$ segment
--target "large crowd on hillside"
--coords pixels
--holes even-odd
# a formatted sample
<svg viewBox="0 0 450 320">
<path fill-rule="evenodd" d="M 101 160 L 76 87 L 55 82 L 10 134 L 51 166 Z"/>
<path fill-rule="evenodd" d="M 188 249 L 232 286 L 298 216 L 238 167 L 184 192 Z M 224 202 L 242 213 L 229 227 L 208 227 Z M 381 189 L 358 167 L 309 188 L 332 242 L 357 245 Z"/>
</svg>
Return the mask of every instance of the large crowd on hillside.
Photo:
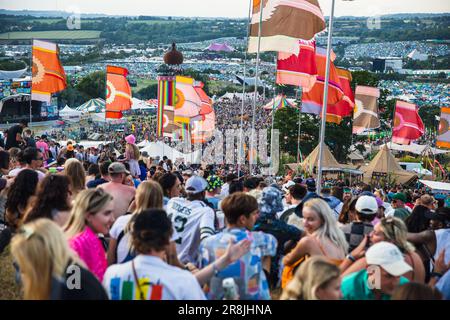
<svg viewBox="0 0 450 320">
<path fill-rule="evenodd" d="M 318 182 L 310 175 L 296 175 L 290 172 L 280 179 L 244 174 L 226 166 L 198 166 L 176 165 L 164 156 L 159 162 L 140 153 L 133 134 L 122 135 L 123 149 L 118 155 L 111 150 L 83 149 L 70 143 L 58 149 L 47 136 L 33 137 L 23 122 L 8 129 L 0 154 L 0 299 L 6 299 L 189 300 L 267 300 L 271 299 L 294 300 L 409 300 L 450 299 L 450 197 L 431 193 L 424 187 L 413 188 L 399 185 L 376 189 L 362 182 L 350 186 L 337 178 L 317 191 Z M 79 278 L 78 286 L 70 281 L 74 274 Z"/>
</svg>

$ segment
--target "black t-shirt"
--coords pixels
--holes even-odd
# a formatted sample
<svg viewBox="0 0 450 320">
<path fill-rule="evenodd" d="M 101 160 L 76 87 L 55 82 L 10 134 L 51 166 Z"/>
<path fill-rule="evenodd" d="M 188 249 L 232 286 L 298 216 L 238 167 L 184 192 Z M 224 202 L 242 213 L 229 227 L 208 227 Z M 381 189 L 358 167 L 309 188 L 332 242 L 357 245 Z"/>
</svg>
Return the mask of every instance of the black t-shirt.
<svg viewBox="0 0 450 320">
<path fill-rule="evenodd" d="M 23 130 L 22 126 L 20 125 L 16 125 L 8 129 L 7 134 L 7 138 L 5 148 L 7 150 L 13 147 L 19 147 L 19 144 L 17 140 L 16 142 L 16 137 L 17 133 L 18 133 L 22 134 Z"/>
<path fill-rule="evenodd" d="M 75 287 L 71 288 L 68 286 L 76 284 L 71 277 L 75 276 L 75 269 L 72 270 L 68 269 L 65 279 L 59 281 L 55 279 L 52 280 L 51 300 L 108 300 L 108 297 L 104 288 L 97 278 L 88 270 L 75 264 L 75 265 L 80 271 L 80 275 L 79 288 Z"/>
</svg>

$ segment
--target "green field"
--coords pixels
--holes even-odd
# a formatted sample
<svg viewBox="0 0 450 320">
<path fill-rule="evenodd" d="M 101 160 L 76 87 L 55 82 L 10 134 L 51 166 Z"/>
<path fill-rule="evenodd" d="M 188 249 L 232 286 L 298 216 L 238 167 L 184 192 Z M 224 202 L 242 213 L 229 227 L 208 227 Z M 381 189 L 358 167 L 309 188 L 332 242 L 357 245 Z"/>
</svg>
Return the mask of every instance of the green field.
<svg viewBox="0 0 450 320">
<path fill-rule="evenodd" d="M 135 92 L 139 91 L 141 89 L 153 84 L 157 84 L 157 80 L 153 79 L 136 79 L 137 83 L 137 86 L 132 88 Z"/>
<path fill-rule="evenodd" d="M 99 38 L 101 32 L 94 30 L 58 30 L 56 31 L 23 31 L 3 33 L 0 34 L 0 40 L 22 40 L 35 38 L 38 39 L 53 39 L 58 40 L 71 39 L 75 40 L 86 39 L 95 39 Z"/>
</svg>

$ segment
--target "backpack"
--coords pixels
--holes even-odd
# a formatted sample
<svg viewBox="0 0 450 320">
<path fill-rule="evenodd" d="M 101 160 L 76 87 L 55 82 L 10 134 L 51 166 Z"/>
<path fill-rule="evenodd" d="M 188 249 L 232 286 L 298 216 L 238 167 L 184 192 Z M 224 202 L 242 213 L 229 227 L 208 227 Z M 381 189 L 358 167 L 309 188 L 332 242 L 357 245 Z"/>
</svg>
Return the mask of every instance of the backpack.
<svg viewBox="0 0 450 320">
<path fill-rule="evenodd" d="M 133 260 L 136 256 L 135 252 L 132 251 L 130 247 L 129 249 L 127 255 L 123 261 L 119 262 L 117 260 L 117 263 L 124 263 Z M 119 233 L 117 240 L 116 251 L 116 257 L 118 257 L 118 249 L 120 241 L 122 240 L 125 235 L 125 229 Z M 127 215 L 132 213 L 128 212 L 124 214 Z"/>
</svg>

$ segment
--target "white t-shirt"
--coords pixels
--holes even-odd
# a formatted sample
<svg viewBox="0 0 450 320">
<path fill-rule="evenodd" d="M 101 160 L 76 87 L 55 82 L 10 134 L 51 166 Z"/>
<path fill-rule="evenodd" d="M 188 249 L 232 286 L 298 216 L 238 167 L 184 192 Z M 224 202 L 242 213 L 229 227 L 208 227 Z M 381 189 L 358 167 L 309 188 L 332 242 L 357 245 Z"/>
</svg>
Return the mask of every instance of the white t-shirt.
<svg viewBox="0 0 450 320">
<path fill-rule="evenodd" d="M 173 224 L 174 232 L 172 239 L 176 244 L 177 251 L 180 262 L 185 263 L 190 262 L 194 264 L 198 262 L 198 250 L 200 243 L 200 241 L 209 236 L 215 234 L 214 219 L 215 219 L 214 210 L 201 201 L 196 200 L 192 201 L 189 201 L 183 198 L 173 198 L 168 202 L 166 211 Z"/>
<path fill-rule="evenodd" d="M 123 215 L 117 218 L 110 230 L 110 234 L 111 238 L 117 240 L 120 234 L 126 227 L 132 217 L 132 214 L 126 214 L 128 215 Z M 121 263 L 127 256 L 130 249 L 130 237 L 129 233 L 125 233 L 119 243 L 117 243 L 117 263 Z"/>
<path fill-rule="evenodd" d="M 141 291 L 145 300 L 206 300 L 205 296 L 196 278 L 188 271 L 170 265 L 166 263 L 158 257 L 145 255 L 138 255 L 134 260 L 133 258 L 136 274 L 140 284 Z M 112 265 L 106 271 L 103 280 L 103 285 L 108 295 L 111 300 L 140 300 L 140 294 L 133 274 L 132 261 L 124 263 Z"/>
<path fill-rule="evenodd" d="M 8 176 L 12 177 L 16 177 L 19 173 L 28 168 L 18 168 L 11 170 L 8 174 Z M 38 180 L 42 180 L 45 176 L 45 175 L 42 171 L 36 170 L 35 171 L 37 172 L 38 176 Z"/>
</svg>

